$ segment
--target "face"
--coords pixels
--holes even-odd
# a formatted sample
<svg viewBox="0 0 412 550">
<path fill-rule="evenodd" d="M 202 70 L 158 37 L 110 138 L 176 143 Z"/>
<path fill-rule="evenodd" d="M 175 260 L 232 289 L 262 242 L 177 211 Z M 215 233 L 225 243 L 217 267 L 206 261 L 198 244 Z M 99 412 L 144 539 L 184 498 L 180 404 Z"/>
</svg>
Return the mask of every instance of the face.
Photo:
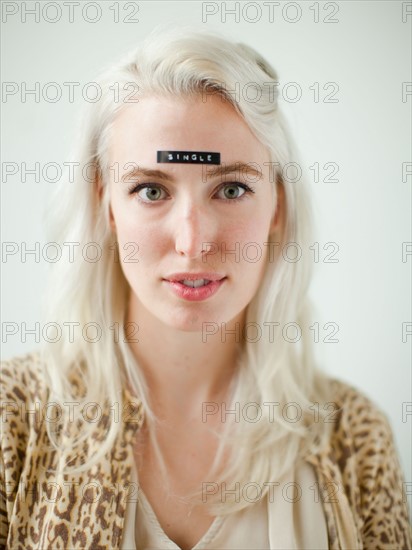
<svg viewBox="0 0 412 550">
<path fill-rule="evenodd" d="M 269 154 L 252 133 L 233 107 L 218 96 L 210 96 L 205 103 L 201 98 L 163 98 L 151 96 L 129 105 L 120 112 L 114 122 L 108 154 L 111 168 L 109 177 L 110 219 L 118 241 L 122 269 L 131 289 L 130 298 L 141 327 L 149 316 L 173 328 L 184 331 L 201 331 L 204 323 L 229 323 L 244 316 L 245 309 L 254 296 L 262 279 L 268 253 L 267 243 L 270 232 L 276 229 L 273 208 L 273 184 L 269 177 Z M 220 165 L 207 165 L 188 163 L 157 163 L 157 153 L 161 151 L 199 151 L 220 153 Z M 181 273 L 195 274 L 197 279 L 220 279 L 195 290 L 172 279 L 182 280 Z M 236 163 L 245 163 L 261 172 L 262 176 L 238 168 L 221 175 L 212 171 Z"/>
</svg>

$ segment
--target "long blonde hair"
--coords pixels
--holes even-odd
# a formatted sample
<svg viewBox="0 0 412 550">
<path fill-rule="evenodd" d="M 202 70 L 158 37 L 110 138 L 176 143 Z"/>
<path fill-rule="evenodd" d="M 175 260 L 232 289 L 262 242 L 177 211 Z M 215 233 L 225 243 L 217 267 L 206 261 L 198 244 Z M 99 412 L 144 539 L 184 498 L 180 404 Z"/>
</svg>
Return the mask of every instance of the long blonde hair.
<svg viewBox="0 0 412 550">
<path fill-rule="evenodd" d="M 281 253 L 287 243 L 296 243 L 303 250 L 308 250 L 313 238 L 312 215 L 307 187 L 303 177 L 294 182 L 285 178 L 285 167 L 299 162 L 296 148 L 278 104 L 276 91 L 277 73 L 251 46 L 230 41 L 215 32 L 159 27 L 135 50 L 119 63 L 107 69 L 96 81 L 101 91 L 100 100 L 86 106 L 72 156 L 72 171 L 57 189 L 50 211 L 50 229 L 53 240 L 62 243 L 72 243 L 75 258 L 53 264 L 46 318 L 82 332 L 82 337 L 73 339 L 66 335 L 57 342 L 45 343 L 43 351 L 53 401 L 59 403 L 69 402 L 75 395 L 80 407 L 91 403 L 106 404 L 121 403 L 121 391 L 126 379 L 130 381 L 142 403 L 163 474 L 167 483 L 166 468 L 154 435 L 156 423 L 143 375 L 125 340 L 124 323 L 130 290 L 119 263 L 115 258 L 116 239 L 110 228 L 108 213 L 109 197 L 107 178 L 107 145 L 114 116 L 134 97 L 134 92 L 147 96 L 152 94 L 177 97 L 212 93 L 219 94 L 230 102 L 256 136 L 269 149 L 275 168 L 273 181 L 275 209 L 279 186 L 283 186 L 285 211 L 281 242 L 274 243 L 275 256 L 267 260 L 262 284 L 247 309 L 245 324 L 262 328 L 278 323 L 279 330 L 291 323 L 301 329 L 299 342 L 278 336 L 274 342 L 267 337 L 242 341 L 238 373 L 232 396 L 232 403 L 255 404 L 263 414 L 259 422 L 227 422 L 220 436 L 220 446 L 208 479 L 244 484 L 252 482 L 260 485 L 263 497 L 268 489 L 267 482 L 279 479 L 304 453 L 318 449 L 328 441 L 331 424 L 324 421 L 329 411 L 321 406 L 327 400 L 327 376 L 316 367 L 309 327 L 312 308 L 307 293 L 312 271 L 308 255 L 302 255 L 299 261 L 288 261 Z M 121 428 L 121 422 L 110 421 L 95 453 L 87 458 L 80 469 L 88 468 L 111 449 Z M 223 503 L 217 495 L 208 499 L 216 512 L 227 513 L 243 508 L 251 503 L 244 499 Z M 79 431 L 70 443 L 74 449 L 88 439 L 95 425 L 79 417 Z M 291 404 L 297 405 L 302 414 L 298 421 L 292 420 L 284 413 Z M 260 97 L 252 100 L 243 92 L 252 82 Z M 82 381 L 82 392 L 74 393 L 74 372 Z M 220 469 L 222 454 L 229 448 L 231 453 L 224 468 Z M 58 447 L 57 435 L 50 430 L 50 437 Z M 314 403 L 320 403 L 315 415 Z"/>
</svg>

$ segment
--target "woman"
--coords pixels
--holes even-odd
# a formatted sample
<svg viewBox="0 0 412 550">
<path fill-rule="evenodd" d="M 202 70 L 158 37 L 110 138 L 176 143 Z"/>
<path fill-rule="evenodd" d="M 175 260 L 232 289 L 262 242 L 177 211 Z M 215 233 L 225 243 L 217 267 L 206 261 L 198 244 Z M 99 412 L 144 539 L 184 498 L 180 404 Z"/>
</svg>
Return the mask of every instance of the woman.
<svg viewBox="0 0 412 550">
<path fill-rule="evenodd" d="M 305 184 L 287 179 L 284 167 L 298 158 L 277 102 L 275 70 L 247 45 L 229 42 L 217 34 L 161 29 L 116 67 L 108 69 L 98 81 L 101 97 L 87 108 L 65 185 L 58 189 L 53 207 L 53 240 L 70 247 L 71 255 L 54 265 L 46 317 L 51 333 L 41 351 L 3 363 L 2 516 L 2 544 L 10 548 L 289 548 L 411 548 L 411 533 L 402 475 L 388 419 L 370 400 L 356 389 L 317 370 L 312 354 L 308 289 L 311 269 L 307 254 L 295 262 L 281 252 L 291 244 L 307 251 L 311 241 L 311 213 Z"/>
</svg>

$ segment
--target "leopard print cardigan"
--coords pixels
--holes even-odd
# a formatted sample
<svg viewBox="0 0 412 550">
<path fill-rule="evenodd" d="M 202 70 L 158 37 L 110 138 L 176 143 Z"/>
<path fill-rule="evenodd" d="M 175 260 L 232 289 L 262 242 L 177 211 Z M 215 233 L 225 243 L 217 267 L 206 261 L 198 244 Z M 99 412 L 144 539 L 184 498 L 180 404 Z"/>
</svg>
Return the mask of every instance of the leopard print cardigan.
<svg viewBox="0 0 412 550">
<path fill-rule="evenodd" d="M 48 403 L 48 393 L 39 356 L 34 353 L 4 362 L 2 368 L 2 429 L 0 467 L 0 548 L 19 549 L 120 549 L 125 521 L 126 501 L 131 495 L 131 470 L 133 462 L 133 436 L 142 423 L 142 407 L 127 389 L 123 389 L 123 419 L 122 430 L 110 453 L 83 474 L 64 474 L 63 479 L 56 479 L 47 466 L 56 466 L 57 451 L 50 443 L 46 429 L 44 404 Z M 331 377 L 331 399 L 339 406 L 339 413 L 329 445 L 320 453 L 307 456 L 306 460 L 314 466 L 320 487 L 336 486 L 338 498 L 322 498 L 330 549 L 412 549 L 412 535 L 404 481 L 390 425 L 384 413 L 356 388 Z M 104 432 L 105 421 L 96 422 L 96 442 L 99 432 Z M 78 464 L 79 453 L 67 456 L 71 464 Z M 84 443 L 86 451 L 90 441 Z"/>
</svg>

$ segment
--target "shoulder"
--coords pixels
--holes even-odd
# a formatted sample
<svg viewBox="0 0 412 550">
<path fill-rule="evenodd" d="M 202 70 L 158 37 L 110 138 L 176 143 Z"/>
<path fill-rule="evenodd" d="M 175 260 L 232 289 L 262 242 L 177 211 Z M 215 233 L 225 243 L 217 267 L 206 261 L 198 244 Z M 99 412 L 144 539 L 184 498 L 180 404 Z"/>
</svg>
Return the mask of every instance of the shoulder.
<svg viewBox="0 0 412 550">
<path fill-rule="evenodd" d="M 362 390 L 352 384 L 336 378 L 329 378 L 331 402 L 336 412 L 336 428 L 342 432 L 346 429 L 351 431 L 353 435 L 359 428 L 363 430 L 367 425 L 371 428 L 379 426 L 390 431 L 389 421 L 387 415 L 379 405 Z"/>
<path fill-rule="evenodd" d="M 317 421 L 323 422 L 328 434 L 328 445 L 322 449 L 326 452 L 333 450 L 342 454 L 340 466 L 344 466 L 344 457 L 366 450 L 366 445 L 370 446 L 368 450 L 370 457 L 372 449 L 377 449 L 383 442 L 393 438 L 392 428 L 387 415 L 383 408 L 362 390 L 352 384 L 337 378 L 324 376 L 321 381 L 321 390 L 318 394 L 321 402 L 315 404 L 326 412 L 326 416 Z"/>
<path fill-rule="evenodd" d="M 48 390 L 46 381 L 45 366 L 39 351 L 35 351 L 27 354 L 17 356 L 1 362 L 1 398 L 3 406 L 13 403 L 23 405 L 32 402 L 45 402 L 47 399 Z"/>
<path fill-rule="evenodd" d="M 379 405 L 363 391 L 351 384 L 335 378 L 329 378 L 331 400 L 329 404 L 331 412 L 329 421 L 333 423 L 330 440 L 329 454 L 337 461 L 342 472 L 346 473 L 356 467 L 357 474 L 361 475 L 366 468 L 372 473 L 371 466 L 385 464 L 386 469 L 392 468 L 391 464 L 385 462 L 385 457 L 396 453 L 393 431 L 387 415 Z"/>
<path fill-rule="evenodd" d="M 334 410 L 332 429 L 328 446 L 317 456 L 322 471 L 327 473 L 327 478 L 337 483 L 346 495 L 365 547 L 400 548 L 410 548 L 412 544 L 412 535 L 409 520 L 409 513 L 405 490 L 405 484 L 397 447 L 391 425 L 387 415 L 382 408 L 362 391 L 353 385 L 335 378 L 329 378 L 329 393 L 331 397 L 331 404 Z"/>
<path fill-rule="evenodd" d="M 44 362 L 41 357 L 40 351 L 29 352 L 1 362 L 0 372 L 1 376 L 0 386 L 1 400 L 1 417 L 4 430 L 19 429 L 21 434 L 34 427 L 32 417 L 35 416 L 35 423 L 39 422 L 37 417 L 47 402 L 49 393 Z"/>
<path fill-rule="evenodd" d="M 45 406 L 48 401 L 49 390 L 47 385 L 44 364 L 38 351 L 14 357 L 1 362 L 0 371 L 1 419 L 3 437 L 1 446 L 3 454 L 16 452 L 16 447 L 21 455 L 32 431 L 38 433 L 42 425 L 41 421 Z"/>
</svg>

